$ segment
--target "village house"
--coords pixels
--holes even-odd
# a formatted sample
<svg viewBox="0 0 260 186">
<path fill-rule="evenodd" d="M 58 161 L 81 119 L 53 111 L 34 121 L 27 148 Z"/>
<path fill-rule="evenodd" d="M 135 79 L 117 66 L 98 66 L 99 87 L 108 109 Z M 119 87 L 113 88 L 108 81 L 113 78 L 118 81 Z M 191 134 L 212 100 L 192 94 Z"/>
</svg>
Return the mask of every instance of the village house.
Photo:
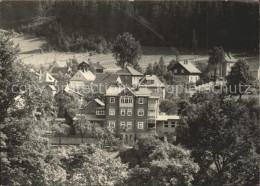
<svg viewBox="0 0 260 186">
<path fill-rule="evenodd" d="M 104 67 L 99 63 L 101 62 L 95 62 L 97 63 L 91 62 L 90 58 L 88 61 L 89 62 L 84 62 L 86 61 L 81 62 L 78 66 L 78 70 L 83 70 L 81 71 L 86 70 L 84 71 L 93 70 L 94 72 L 95 73 L 104 73 L 105 67 Z"/>
<path fill-rule="evenodd" d="M 177 122 L 178 118 L 177 116 L 168 116 L 168 119 L 166 115 L 164 118 L 160 117 L 159 107 L 159 103 L 160 95 L 157 93 L 155 93 L 148 89 L 143 89 L 135 90 L 128 87 L 110 87 L 106 92 L 105 101 L 106 125 L 113 130 L 115 134 L 119 136 L 125 134 L 126 140 L 132 140 L 136 139 L 141 136 L 157 133 L 157 124 L 161 126 L 163 122 Z M 164 137 L 166 134 L 171 135 L 176 135 L 170 130 L 168 131 L 166 127 L 162 130 L 159 126 L 158 131 L 159 137 Z"/>
<path fill-rule="evenodd" d="M 173 66 L 172 69 L 171 69 L 174 74 L 174 76 L 183 77 L 184 81 L 188 83 L 195 83 L 200 79 L 201 71 L 197 68 L 190 62 L 187 60 L 183 60 L 185 61 L 180 61 Z"/>
<path fill-rule="evenodd" d="M 70 86 L 72 89 L 76 89 L 82 87 L 83 87 L 88 83 L 90 83 L 94 81 L 96 77 L 91 71 L 79 70 L 78 71 L 70 80 Z"/>
<path fill-rule="evenodd" d="M 166 87 L 159 79 L 156 75 L 147 75 L 142 79 L 141 79 L 139 84 L 138 87 L 140 90 L 145 89 L 151 90 L 154 93 L 158 93 L 160 97 L 160 99 L 165 99 L 165 91 Z"/>
<path fill-rule="evenodd" d="M 119 75 L 123 84 L 127 86 L 133 86 L 138 85 L 140 80 L 144 75 L 133 68 L 134 67 L 127 66 L 126 67 L 114 73 L 118 75 Z"/>
<path fill-rule="evenodd" d="M 239 59 L 234 58 L 230 52 L 229 53 L 225 53 L 223 62 L 221 63 L 220 63 L 219 67 L 220 65 L 219 74 L 218 72 L 217 76 L 222 77 L 222 78 L 227 76 L 230 72 L 232 67 L 238 60 Z"/>
<path fill-rule="evenodd" d="M 100 124 L 102 126 L 104 126 L 105 120 L 105 105 L 101 100 L 96 98 L 96 99 L 91 100 L 88 104 L 81 109 L 80 114 L 84 114 L 88 119 L 90 122 L 94 122 Z"/>
<path fill-rule="evenodd" d="M 59 72 L 67 72 L 68 69 L 67 65 L 67 61 L 65 60 L 55 60 L 51 66 L 48 71 L 52 76 L 57 78 Z"/>
</svg>

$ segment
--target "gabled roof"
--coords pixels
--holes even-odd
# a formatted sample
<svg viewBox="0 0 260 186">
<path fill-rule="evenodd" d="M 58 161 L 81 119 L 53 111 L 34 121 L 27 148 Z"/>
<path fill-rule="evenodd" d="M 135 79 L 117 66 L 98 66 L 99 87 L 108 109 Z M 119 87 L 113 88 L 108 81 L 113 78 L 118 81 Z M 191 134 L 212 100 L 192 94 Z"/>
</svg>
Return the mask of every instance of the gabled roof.
<svg viewBox="0 0 260 186">
<path fill-rule="evenodd" d="M 232 55 L 231 53 L 225 53 L 224 57 L 225 61 L 234 63 L 238 61 L 238 59 L 235 59 Z"/>
<path fill-rule="evenodd" d="M 193 73 L 201 73 L 201 71 L 196 68 L 191 62 L 187 61 L 181 61 L 177 63 L 178 65 L 178 63 L 185 68 L 188 72 Z"/>
<path fill-rule="evenodd" d="M 135 92 L 128 87 L 123 87 L 125 86 L 120 87 L 122 86 L 118 87 L 116 87 L 112 86 L 114 87 L 109 87 L 106 91 L 106 96 L 116 96 L 122 92 L 123 91 L 127 89 L 128 90 L 135 95 L 136 95 Z"/>
<path fill-rule="evenodd" d="M 156 75 L 147 75 L 142 79 L 141 80 L 139 84 L 140 86 L 151 87 L 165 87 L 165 86 L 159 79 Z"/>
<path fill-rule="evenodd" d="M 117 83 L 122 83 L 119 75 L 117 74 L 111 74 L 104 79 L 103 80 L 104 83 L 114 83 L 119 82 Z"/>
<path fill-rule="evenodd" d="M 91 71 L 84 71 L 84 72 L 80 70 L 78 70 L 78 71 L 71 79 L 71 81 L 94 81 L 96 77 Z M 78 77 L 79 76 L 81 77 Z"/>
<path fill-rule="evenodd" d="M 129 66 L 124 67 L 126 68 L 120 70 L 116 72 L 116 74 L 123 75 L 138 76 L 142 76 L 144 75 L 133 68 Z"/>
<path fill-rule="evenodd" d="M 49 70 L 51 71 L 48 71 L 52 74 L 56 74 L 56 73 L 64 71 L 67 67 L 55 67 Z"/>
<path fill-rule="evenodd" d="M 136 91 L 135 92 L 136 95 L 139 96 L 150 96 L 152 93 L 152 91 L 147 88 L 144 88 L 140 89 Z"/>
<path fill-rule="evenodd" d="M 103 67 L 98 61 L 97 63 L 89 62 L 89 64 L 90 66 L 95 68 L 96 69 L 105 69 L 105 67 Z"/>
<path fill-rule="evenodd" d="M 54 83 L 56 81 L 57 83 L 57 80 L 51 75 L 46 71 L 45 71 L 40 79 L 41 82 L 50 83 Z"/>
<path fill-rule="evenodd" d="M 153 94 L 152 91 L 147 88 L 136 90 L 132 90 L 131 88 L 127 87 L 109 87 L 106 91 L 106 96 L 116 96 L 122 92 L 127 90 L 133 94 L 133 95 L 138 96 L 151 96 Z M 154 96 L 156 96 L 155 94 Z"/>
<path fill-rule="evenodd" d="M 93 100 L 100 105 L 102 107 L 106 106 L 105 105 L 102 101 L 96 98 L 96 99 Z"/>
<path fill-rule="evenodd" d="M 105 83 L 110 84 L 115 83 L 119 81 L 120 84 L 121 82 L 121 80 L 119 75 L 117 74 L 96 74 L 96 78 L 93 83 L 97 84 L 100 83 Z"/>
<path fill-rule="evenodd" d="M 53 85 L 48 85 L 48 87 L 49 87 L 53 90 L 51 91 L 56 91 L 56 87 Z"/>
<path fill-rule="evenodd" d="M 102 83 L 104 79 L 105 79 L 110 75 L 106 73 L 98 73 L 97 72 L 96 77 L 93 83 L 97 83 L 95 84 L 99 83 Z"/>
</svg>

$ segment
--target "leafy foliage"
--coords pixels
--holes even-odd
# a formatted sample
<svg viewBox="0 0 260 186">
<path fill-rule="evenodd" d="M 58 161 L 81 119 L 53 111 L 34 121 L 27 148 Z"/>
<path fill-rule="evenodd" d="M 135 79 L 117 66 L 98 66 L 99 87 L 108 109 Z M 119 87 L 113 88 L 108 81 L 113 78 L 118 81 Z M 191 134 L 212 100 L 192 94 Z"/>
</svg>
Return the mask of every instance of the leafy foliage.
<svg viewBox="0 0 260 186">
<path fill-rule="evenodd" d="M 231 71 L 227 77 L 226 76 L 228 89 L 229 90 L 229 94 L 234 95 L 239 95 L 240 97 L 241 98 L 243 94 L 245 94 L 249 89 L 252 85 L 254 85 L 255 78 L 250 71 L 250 67 L 244 60 L 240 60 L 234 64 L 235 65 L 231 67 Z"/>
<path fill-rule="evenodd" d="M 169 99 L 164 99 L 166 100 L 162 100 L 160 103 L 160 111 L 163 112 L 164 112 L 169 115 L 173 114 L 177 114 L 177 100 L 173 101 L 175 100 Z"/>
<path fill-rule="evenodd" d="M 72 185 L 79 185 L 83 184 L 90 185 L 113 185 L 122 184 L 128 176 L 127 171 L 127 165 L 121 163 L 120 158 L 114 158 L 111 154 L 92 145 L 90 146 L 81 146 L 77 147 L 73 146 L 59 150 L 60 151 L 59 155 L 64 165 L 65 165 L 68 176 L 67 184 Z"/>
<path fill-rule="evenodd" d="M 118 36 L 114 42 L 113 45 L 112 52 L 117 62 L 117 65 L 123 68 L 128 64 L 133 66 L 134 68 L 138 68 L 138 62 L 141 57 L 141 46 L 139 42 L 135 40 L 135 38 L 129 33 L 125 33 L 123 34 Z"/>
<path fill-rule="evenodd" d="M 255 150 L 257 145 L 256 138 L 258 131 L 259 133 L 257 126 L 250 116 L 248 110 L 243 102 L 237 102 L 233 100 L 226 100 L 218 97 L 217 96 L 190 107 L 184 123 L 178 128 L 178 140 L 187 147 L 192 150 L 192 156 L 199 165 L 200 169 L 199 173 L 196 175 L 194 183 L 197 184 L 248 184 L 257 184 L 257 163 L 258 156 Z"/>
<path fill-rule="evenodd" d="M 218 46 L 220 47 L 213 47 L 213 49 L 211 50 L 209 50 L 209 57 L 210 55 L 208 62 L 209 70 L 213 69 L 214 73 L 213 77 L 215 82 L 216 80 L 218 75 L 221 75 L 222 73 L 219 67 L 222 63 L 224 60 L 224 50 L 222 46 Z"/>
<path fill-rule="evenodd" d="M 38 120 L 28 117 L 21 120 L 12 119 L 8 120 L 3 129 L 3 133 L 9 137 L 5 140 L 6 146 L 1 151 L 7 154 L 8 163 L 2 167 L 1 176 L 1 183 L 7 185 L 49 185 L 62 183 L 66 178 L 66 173 L 60 165 L 59 160 L 52 153 L 49 147 L 49 139 L 46 135 L 46 132 L 48 132 L 48 123 L 43 120 Z"/>
<path fill-rule="evenodd" d="M 175 146 L 171 144 L 162 142 L 153 138 L 141 138 L 134 149 L 127 150 L 120 154 L 121 157 L 123 157 L 122 161 L 126 158 L 128 153 L 131 154 L 131 158 L 126 159 L 129 164 L 130 162 L 130 167 L 135 166 L 129 170 L 129 174 L 130 178 L 126 181 L 131 185 L 164 185 L 189 184 L 193 179 L 193 174 L 197 172 L 199 169 L 198 165 L 193 162 L 190 158 L 190 152 L 186 150 L 179 146 Z"/>
</svg>

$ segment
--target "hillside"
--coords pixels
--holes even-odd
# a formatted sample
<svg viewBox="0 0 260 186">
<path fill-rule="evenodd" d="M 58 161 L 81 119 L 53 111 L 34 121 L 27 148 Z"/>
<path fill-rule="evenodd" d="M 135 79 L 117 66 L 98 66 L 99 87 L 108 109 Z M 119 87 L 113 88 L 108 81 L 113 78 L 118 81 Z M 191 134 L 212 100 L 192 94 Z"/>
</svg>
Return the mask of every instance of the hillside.
<svg viewBox="0 0 260 186">
<path fill-rule="evenodd" d="M 56 52 L 58 51 L 47 52 L 46 47 L 46 40 L 43 38 L 39 38 L 35 36 L 31 35 L 21 35 L 12 38 L 14 43 L 19 45 L 21 51 L 19 57 L 25 64 L 32 64 L 36 66 L 43 65 L 47 65 L 51 64 L 55 60 L 67 60 L 75 58 L 79 61 L 86 61 L 90 58 L 94 62 L 99 62 L 109 71 L 114 71 L 120 68 L 116 66 L 116 62 L 114 58 L 111 53 L 109 54 L 95 54 L 91 56 L 88 52 L 81 53 L 65 52 Z M 173 54 L 171 54 L 171 48 L 163 47 L 143 47 L 143 55 L 140 61 L 140 64 L 143 69 L 150 63 L 154 63 L 155 61 L 159 61 L 160 57 L 164 56 L 166 63 L 177 57 Z M 204 59 L 208 57 L 205 55 L 203 56 L 187 55 L 181 55 L 180 59 L 197 59 L 202 58 Z"/>
<path fill-rule="evenodd" d="M 137 1 L 130 2 L 128 1 L 22 1 L 9 1 L 3 0 L 0 4 L 0 27 L 28 33 L 46 37 L 51 48 L 61 51 L 87 51 L 95 49 L 104 50 L 102 49 L 109 47 L 109 43 L 114 41 L 117 36 L 125 32 L 129 32 L 140 42 L 142 46 L 169 47 L 185 48 L 191 49 L 194 34 L 197 39 L 198 48 L 209 48 L 220 45 L 227 49 L 252 50 L 258 48 L 258 19 L 259 11 L 257 2 L 229 1 Z M 103 45 L 101 49 L 100 49 L 99 45 Z"/>
</svg>

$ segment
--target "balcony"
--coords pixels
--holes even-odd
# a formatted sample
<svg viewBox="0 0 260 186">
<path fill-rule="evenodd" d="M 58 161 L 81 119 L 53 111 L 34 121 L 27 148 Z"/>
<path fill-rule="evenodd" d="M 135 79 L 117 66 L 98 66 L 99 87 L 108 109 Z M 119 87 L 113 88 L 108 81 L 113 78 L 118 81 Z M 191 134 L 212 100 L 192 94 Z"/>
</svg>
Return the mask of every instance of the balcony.
<svg viewBox="0 0 260 186">
<path fill-rule="evenodd" d="M 133 97 L 131 96 L 124 96 L 120 97 L 120 107 L 133 107 Z"/>
</svg>

